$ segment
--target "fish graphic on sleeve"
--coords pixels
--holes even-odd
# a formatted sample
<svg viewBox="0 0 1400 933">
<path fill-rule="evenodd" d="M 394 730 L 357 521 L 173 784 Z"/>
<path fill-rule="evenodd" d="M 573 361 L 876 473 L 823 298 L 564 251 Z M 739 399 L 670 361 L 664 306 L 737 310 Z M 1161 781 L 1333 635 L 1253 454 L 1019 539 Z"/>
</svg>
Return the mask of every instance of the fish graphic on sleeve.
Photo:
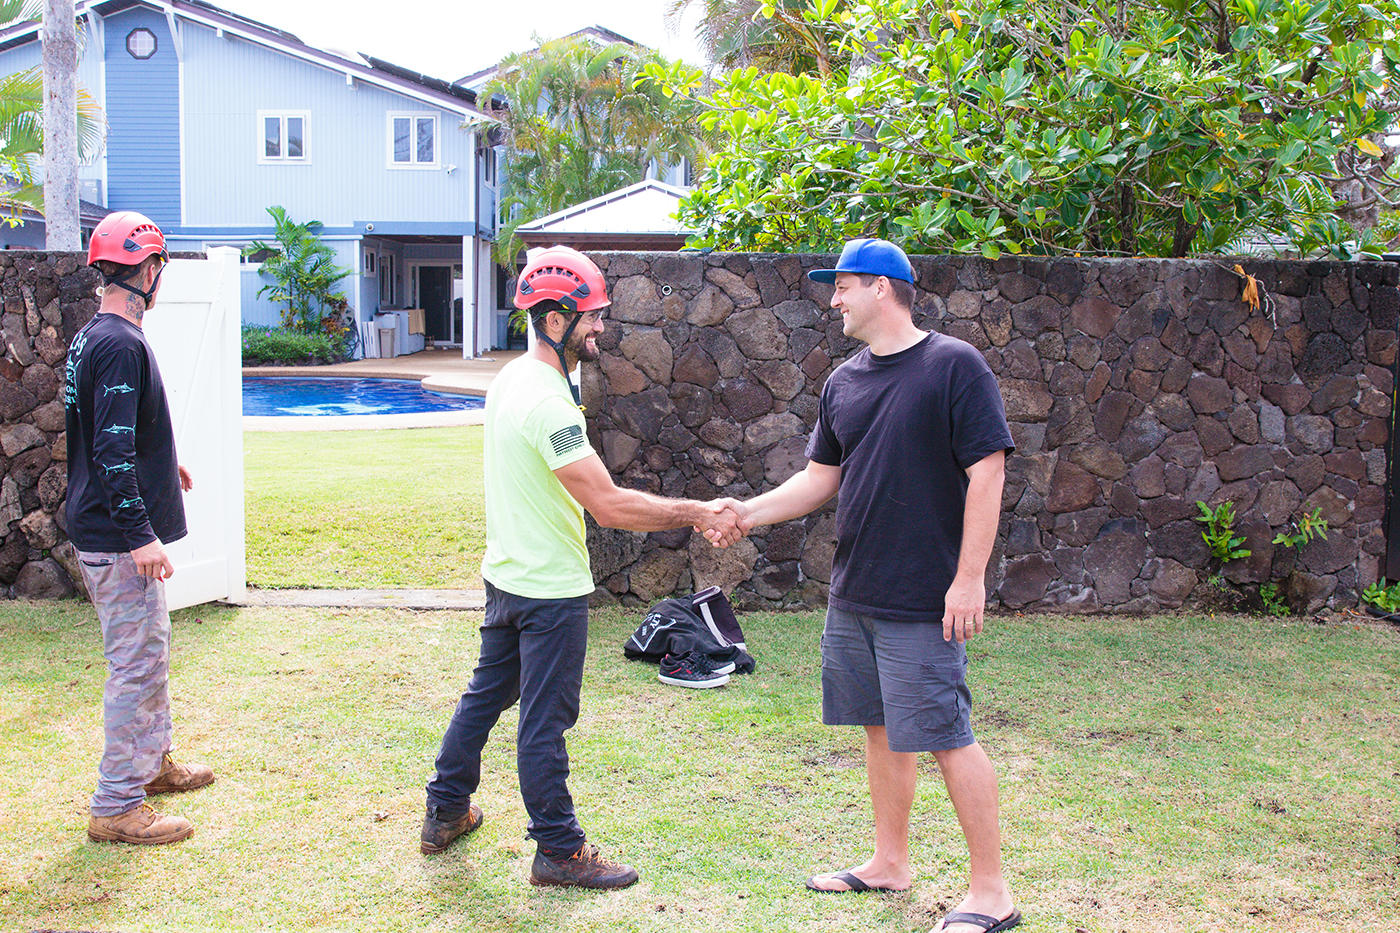
<svg viewBox="0 0 1400 933">
<path fill-rule="evenodd" d="M 105 476 L 109 476 L 115 473 L 128 472 L 134 469 L 134 463 L 130 462 L 122 462 L 110 466 L 106 465 L 102 466 Z"/>
<path fill-rule="evenodd" d="M 114 393 L 119 394 L 126 394 L 137 391 L 135 388 L 124 383 L 113 386 L 104 386 L 104 397 L 109 396 Z"/>
<path fill-rule="evenodd" d="M 79 402 L 77 385 L 78 379 L 78 369 L 81 363 L 87 340 L 87 327 L 84 327 L 72 341 L 68 358 L 65 365 L 65 380 L 64 397 L 65 407 L 76 408 Z"/>
<path fill-rule="evenodd" d="M 144 502 L 142 497 L 124 499 L 118 503 L 118 509 L 124 509 L 140 506 L 144 506 Z"/>
<path fill-rule="evenodd" d="M 102 429 L 102 433 L 110 433 L 116 435 L 129 433 L 134 436 L 135 432 L 134 426 L 125 426 L 114 424 Z"/>
</svg>

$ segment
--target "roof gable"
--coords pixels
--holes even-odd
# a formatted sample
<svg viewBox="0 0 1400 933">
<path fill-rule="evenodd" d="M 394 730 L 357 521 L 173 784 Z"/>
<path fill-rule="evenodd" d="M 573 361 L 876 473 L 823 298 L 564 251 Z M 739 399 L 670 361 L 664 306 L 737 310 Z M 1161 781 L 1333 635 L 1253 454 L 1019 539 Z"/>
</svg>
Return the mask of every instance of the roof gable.
<svg viewBox="0 0 1400 933">
<path fill-rule="evenodd" d="M 670 234 L 683 235 L 692 233 L 675 218 L 675 212 L 688 191 L 653 180 L 646 180 L 568 208 L 518 227 L 518 234 Z"/>
<path fill-rule="evenodd" d="M 353 57 L 307 44 L 291 33 L 223 9 L 203 0 L 77 0 L 76 11 L 80 18 L 90 14 L 105 16 L 136 6 L 143 6 L 164 14 L 171 19 L 182 19 L 225 32 L 317 66 L 343 73 L 347 76 L 462 115 L 469 122 L 495 122 L 477 106 L 475 91 L 361 53 Z M 0 34 L 0 51 L 37 40 L 39 22 L 19 23 Z"/>
</svg>

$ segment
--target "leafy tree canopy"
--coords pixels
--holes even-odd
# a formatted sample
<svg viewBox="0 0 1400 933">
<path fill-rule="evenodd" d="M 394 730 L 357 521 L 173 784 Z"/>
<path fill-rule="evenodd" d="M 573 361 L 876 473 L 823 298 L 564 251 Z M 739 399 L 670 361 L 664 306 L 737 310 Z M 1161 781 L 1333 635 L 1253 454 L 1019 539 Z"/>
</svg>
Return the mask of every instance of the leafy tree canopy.
<svg viewBox="0 0 1400 933">
<path fill-rule="evenodd" d="M 651 161 L 675 164 L 681 157 L 698 162 L 704 149 L 695 118 L 699 108 L 689 99 L 672 97 L 654 83 L 638 86 L 636 78 L 647 66 L 672 67 L 657 52 L 624 43 L 601 46 L 577 37 L 544 42 L 538 49 L 508 57 L 501 62 L 498 76 L 482 90 L 482 99 L 503 98 L 507 105 L 497 111 L 508 148 L 508 187 L 501 204 L 504 223 L 496 250 L 497 261 L 512 268 L 521 245 L 513 231 L 522 224 L 644 179 Z"/>
<path fill-rule="evenodd" d="M 680 66 L 651 66 L 646 75 L 667 93 L 694 99 L 704 107 L 702 121 L 726 140 L 680 216 L 697 230 L 699 243 L 727 249 L 831 250 L 850 237 L 872 235 L 894 238 L 919 251 L 1064 253 L 1177 256 L 1233 250 L 1243 238 L 1273 238 L 1346 257 L 1366 248 L 1361 236 L 1398 195 L 1384 134 L 1394 129 L 1400 83 L 1400 3 L 1395 0 L 949 0 L 810 0 L 802 13 L 819 33 L 835 36 L 829 60 L 840 64 L 829 76 L 734 70 L 706 96 L 700 72 Z"/>
</svg>

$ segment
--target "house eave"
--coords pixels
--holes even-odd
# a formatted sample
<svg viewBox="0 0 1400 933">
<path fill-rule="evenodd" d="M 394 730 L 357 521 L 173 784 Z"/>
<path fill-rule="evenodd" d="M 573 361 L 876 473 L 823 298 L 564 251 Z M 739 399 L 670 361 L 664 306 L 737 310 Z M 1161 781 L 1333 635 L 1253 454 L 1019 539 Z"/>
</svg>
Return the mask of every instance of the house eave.
<svg viewBox="0 0 1400 933">
<path fill-rule="evenodd" d="M 225 10 L 201 0 L 80 0 L 75 11 L 78 17 L 92 11 L 103 17 L 135 6 L 143 6 L 218 30 L 364 82 L 458 114 L 469 124 L 495 123 L 494 119 L 477 107 L 475 93 L 444 80 L 430 77 L 376 58 L 364 56 L 370 64 L 361 64 L 307 44 L 293 34 Z M 40 25 L 37 21 L 20 24 L 0 34 L 0 52 L 36 40 Z"/>
<path fill-rule="evenodd" d="M 681 250 L 691 234 L 671 232 L 552 232 L 547 230 L 527 231 L 517 229 L 516 234 L 528 247 L 561 245 L 581 250 L 599 251 L 604 250 L 671 251 Z"/>
</svg>

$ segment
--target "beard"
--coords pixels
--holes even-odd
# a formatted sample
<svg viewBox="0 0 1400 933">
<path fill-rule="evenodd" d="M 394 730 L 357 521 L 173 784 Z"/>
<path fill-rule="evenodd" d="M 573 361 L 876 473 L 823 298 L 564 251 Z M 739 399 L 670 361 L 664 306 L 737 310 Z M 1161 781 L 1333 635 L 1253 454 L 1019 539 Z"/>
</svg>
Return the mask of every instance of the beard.
<svg viewBox="0 0 1400 933">
<path fill-rule="evenodd" d="M 600 358 L 600 352 L 596 346 L 596 342 L 590 345 L 589 340 L 593 335 L 576 332 L 570 336 L 568 343 L 565 346 L 566 355 L 576 362 L 593 362 Z"/>
</svg>

